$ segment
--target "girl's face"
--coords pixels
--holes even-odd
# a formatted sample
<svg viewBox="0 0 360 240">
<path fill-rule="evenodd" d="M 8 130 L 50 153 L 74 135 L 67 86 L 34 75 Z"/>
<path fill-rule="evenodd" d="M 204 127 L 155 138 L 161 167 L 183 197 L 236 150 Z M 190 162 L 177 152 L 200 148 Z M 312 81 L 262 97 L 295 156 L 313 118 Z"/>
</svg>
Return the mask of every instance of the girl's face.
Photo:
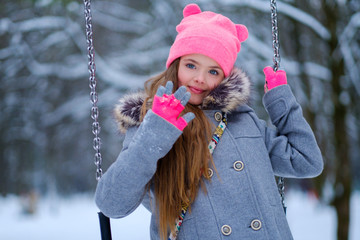
<svg viewBox="0 0 360 240">
<path fill-rule="evenodd" d="M 191 94 L 190 103 L 194 105 L 198 105 L 202 103 L 204 98 L 215 88 L 219 85 L 224 78 L 224 74 L 222 69 L 216 61 L 209 57 L 201 54 L 191 54 L 180 57 L 180 60 L 178 72 L 178 77 L 179 87 L 184 85 Z"/>
</svg>

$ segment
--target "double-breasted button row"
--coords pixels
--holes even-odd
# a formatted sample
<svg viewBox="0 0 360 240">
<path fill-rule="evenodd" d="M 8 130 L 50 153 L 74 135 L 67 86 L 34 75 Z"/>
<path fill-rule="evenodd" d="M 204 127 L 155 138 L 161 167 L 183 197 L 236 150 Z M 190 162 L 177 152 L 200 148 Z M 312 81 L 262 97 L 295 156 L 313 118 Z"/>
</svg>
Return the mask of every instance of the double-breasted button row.
<svg viewBox="0 0 360 240">
<path fill-rule="evenodd" d="M 237 171 L 242 171 L 244 168 L 244 163 L 241 161 L 236 161 L 235 163 L 234 161 L 233 168 Z M 209 178 L 211 178 L 213 176 L 214 172 L 211 168 L 208 168 L 207 171 Z"/>
<path fill-rule="evenodd" d="M 256 231 L 261 229 L 262 225 L 261 221 L 259 219 L 255 219 L 253 220 L 252 221 L 250 227 L 254 230 Z"/>
<path fill-rule="evenodd" d="M 261 229 L 262 225 L 261 221 L 259 219 L 255 219 L 253 220 L 252 221 L 250 226 L 253 230 L 257 231 Z M 221 231 L 223 235 L 227 236 L 231 234 L 232 232 L 232 230 L 230 226 L 228 225 L 224 225 L 221 227 Z"/>
<path fill-rule="evenodd" d="M 223 235 L 227 236 L 231 234 L 232 230 L 230 226 L 228 225 L 224 225 L 221 227 L 221 231 Z"/>
</svg>

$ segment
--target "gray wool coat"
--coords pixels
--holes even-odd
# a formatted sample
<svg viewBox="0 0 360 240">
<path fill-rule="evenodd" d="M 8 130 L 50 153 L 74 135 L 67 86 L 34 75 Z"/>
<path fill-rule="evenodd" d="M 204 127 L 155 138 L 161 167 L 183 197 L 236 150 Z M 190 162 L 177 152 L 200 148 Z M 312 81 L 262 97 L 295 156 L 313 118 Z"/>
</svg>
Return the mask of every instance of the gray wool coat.
<svg viewBox="0 0 360 240">
<path fill-rule="evenodd" d="M 282 176 L 288 178 L 308 178 L 317 176 L 322 172 L 323 166 L 322 156 L 310 127 L 303 117 L 301 108 L 295 99 L 288 85 L 279 86 L 264 94 L 263 103 L 275 127 L 268 127 L 265 122 L 259 119 L 251 108 L 246 104 L 250 94 L 250 81 L 243 71 L 234 68 L 230 76 L 223 81 L 204 101 L 202 108 L 210 120 L 217 126 L 217 122 L 214 117 L 217 112 L 228 112 L 228 125 L 213 154 L 214 161 L 218 174 L 214 173 L 210 180 L 205 180 L 207 193 L 199 189 L 198 196 L 191 207 L 191 211 L 186 214 L 178 236 L 179 240 L 206 239 L 210 240 L 227 239 L 249 239 L 253 240 L 268 239 L 293 239 L 284 212 L 274 176 Z M 139 121 L 139 109 L 144 100 L 144 94 L 138 93 L 122 98 L 115 110 L 120 130 L 126 133 L 122 149 L 117 159 L 106 172 L 98 183 L 95 196 L 96 204 L 103 213 L 112 218 L 121 218 L 127 216 L 142 203 L 152 214 L 150 233 L 151 239 L 159 239 L 156 215 L 156 201 L 153 197 L 153 193 L 145 191 L 145 187 L 155 173 L 158 159 L 166 155 L 182 132 L 166 121 L 149 110 L 142 122 Z M 212 170 L 210 165 L 208 171 Z"/>
</svg>

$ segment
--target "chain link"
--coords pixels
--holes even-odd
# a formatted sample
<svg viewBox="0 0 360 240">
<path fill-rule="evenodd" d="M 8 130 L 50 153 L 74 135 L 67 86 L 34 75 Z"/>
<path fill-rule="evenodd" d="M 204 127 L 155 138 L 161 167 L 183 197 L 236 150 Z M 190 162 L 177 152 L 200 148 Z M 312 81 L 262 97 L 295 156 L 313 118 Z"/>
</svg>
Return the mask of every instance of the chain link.
<svg viewBox="0 0 360 240">
<path fill-rule="evenodd" d="M 93 42 L 92 16 L 91 13 L 91 0 L 84 0 L 84 9 L 86 30 L 86 34 L 88 57 L 89 83 L 90 91 L 90 100 L 92 104 L 91 111 L 91 118 L 93 119 L 92 128 L 92 132 L 94 136 L 93 143 L 93 147 L 95 151 L 94 162 L 97 168 L 96 173 L 96 179 L 99 180 L 102 175 L 102 167 L 101 169 L 102 162 L 102 158 L 100 150 L 101 146 L 101 140 L 99 136 L 101 128 L 98 120 L 99 116 L 99 111 L 97 105 L 98 99 L 98 95 L 96 91 L 97 81 L 95 75 L 96 70 L 94 49 Z"/>
<path fill-rule="evenodd" d="M 285 213 L 286 213 L 285 196 L 285 184 L 284 179 L 283 177 L 279 177 L 278 180 L 277 184 L 278 186 L 278 190 L 280 194 L 281 200 L 282 205 Z"/>
<path fill-rule="evenodd" d="M 272 29 L 272 35 L 273 41 L 272 39 L 273 45 L 274 55 L 273 60 L 274 64 L 273 68 L 275 72 L 276 71 L 280 68 L 280 54 L 279 50 L 280 46 L 279 41 L 278 24 L 277 13 L 277 9 L 276 0 L 270 0 L 271 15 Z M 284 178 L 279 176 L 277 184 L 278 186 L 278 191 L 279 191 L 282 203 L 285 212 L 286 214 L 285 197 L 285 185 Z"/>
<path fill-rule="evenodd" d="M 274 55 L 273 60 L 274 64 L 273 68 L 275 72 L 276 71 L 280 68 L 280 56 L 279 47 L 280 49 L 279 40 L 277 15 L 277 11 L 276 0 L 270 0 L 271 13 L 272 31 L 273 45 Z"/>
</svg>

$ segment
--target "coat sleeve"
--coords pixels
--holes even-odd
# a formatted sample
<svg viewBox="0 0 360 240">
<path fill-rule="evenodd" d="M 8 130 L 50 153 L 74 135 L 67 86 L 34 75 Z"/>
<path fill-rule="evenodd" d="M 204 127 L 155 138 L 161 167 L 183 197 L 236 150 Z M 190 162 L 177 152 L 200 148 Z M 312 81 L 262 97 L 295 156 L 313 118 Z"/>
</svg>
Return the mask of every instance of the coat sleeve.
<svg viewBox="0 0 360 240">
<path fill-rule="evenodd" d="M 124 141 L 122 150 L 117 159 L 109 168 L 99 181 L 95 193 L 95 201 L 100 210 L 107 216 L 113 218 L 119 218 L 127 216 L 137 208 L 142 201 L 146 192 L 146 186 L 153 176 L 157 167 L 157 161 L 168 153 L 171 148 L 182 132 L 171 124 L 149 110 L 139 128 L 129 128 Z"/>
<path fill-rule="evenodd" d="M 269 127 L 264 127 L 262 131 L 273 169 L 276 175 L 285 177 L 302 178 L 308 178 L 317 176 L 323 171 L 323 161 L 321 153 L 312 130 L 306 120 L 304 119 L 301 107 L 296 100 L 288 85 L 284 85 L 273 89 L 264 95 L 263 102 L 265 108 L 269 115 L 272 122 L 276 129 Z"/>
</svg>

